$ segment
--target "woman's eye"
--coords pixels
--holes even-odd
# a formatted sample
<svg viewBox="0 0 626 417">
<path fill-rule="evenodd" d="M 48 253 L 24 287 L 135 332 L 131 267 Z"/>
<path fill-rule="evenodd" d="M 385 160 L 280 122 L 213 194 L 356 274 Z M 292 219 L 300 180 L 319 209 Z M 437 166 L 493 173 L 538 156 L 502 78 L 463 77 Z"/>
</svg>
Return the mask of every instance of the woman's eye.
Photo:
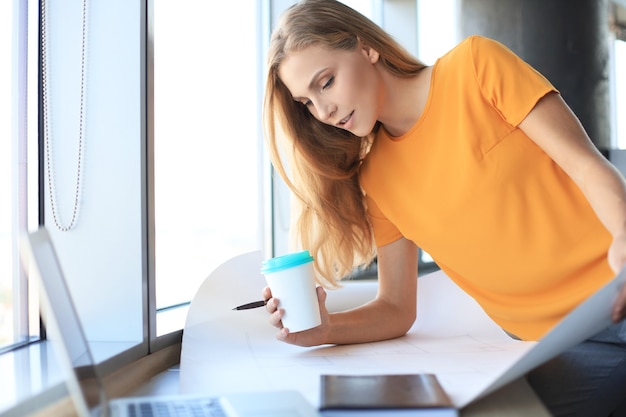
<svg viewBox="0 0 626 417">
<path fill-rule="evenodd" d="M 322 90 L 323 89 L 326 89 L 330 87 L 333 84 L 334 80 L 334 76 L 331 76 L 323 86 Z"/>
</svg>

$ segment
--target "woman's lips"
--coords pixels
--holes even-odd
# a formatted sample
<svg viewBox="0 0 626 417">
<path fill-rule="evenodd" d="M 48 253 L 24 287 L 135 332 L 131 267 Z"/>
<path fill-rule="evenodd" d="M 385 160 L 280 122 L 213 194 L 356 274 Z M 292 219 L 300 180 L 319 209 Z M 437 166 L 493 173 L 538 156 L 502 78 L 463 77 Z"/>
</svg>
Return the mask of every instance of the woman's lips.
<svg viewBox="0 0 626 417">
<path fill-rule="evenodd" d="M 338 126 L 345 129 L 349 128 L 351 124 L 353 113 L 354 115 L 354 111 L 352 111 L 349 115 L 342 119 L 337 123 L 337 127 Z"/>
</svg>

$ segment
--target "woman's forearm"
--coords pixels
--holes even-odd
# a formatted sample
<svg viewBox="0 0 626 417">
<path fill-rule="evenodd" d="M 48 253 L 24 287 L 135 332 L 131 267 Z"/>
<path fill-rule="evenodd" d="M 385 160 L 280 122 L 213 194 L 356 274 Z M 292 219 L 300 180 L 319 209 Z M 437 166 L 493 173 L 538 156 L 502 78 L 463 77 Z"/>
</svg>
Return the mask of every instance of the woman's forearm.
<svg viewBox="0 0 626 417">
<path fill-rule="evenodd" d="M 329 330 L 326 343 L 337 344 L 363 343 L 382 340 L 390 339 L 402 336 L 408 331 L 415 321 L 415 308 L 399 308 L 380 299 L 376 299 L 356 309 L 343 312 L 329 314 Z"/>
</svg>

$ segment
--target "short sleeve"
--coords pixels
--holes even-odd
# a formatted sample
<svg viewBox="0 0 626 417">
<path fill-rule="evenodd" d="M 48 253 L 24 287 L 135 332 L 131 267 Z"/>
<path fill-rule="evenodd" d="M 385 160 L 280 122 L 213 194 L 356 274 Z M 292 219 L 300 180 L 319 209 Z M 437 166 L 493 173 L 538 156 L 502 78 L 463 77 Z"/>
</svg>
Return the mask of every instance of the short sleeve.
<svg viewBox="0 0 626 417">
<path fill-rule="evenodd" d="M 504 120 L 514 126 L 518 125 L 528 114 L 540 99 L 550 92 L 558 92 L 554 86 L 541 74 L 502 44 L 494 40 L 479 36 L 472 36 L 471 41 L 471 51 L 475 73 L 478 82 L 483 96 L 493 107 L 499 111 Z"/>
<path fill-rule="evenodd" d="M 373 199 L 366 195 L 366 200 L 368 215 L 373 228 L 376 245 L 380 247 L 393 242 L 401 238 L 402 234 L 394 224 L 386 218 Z"/>
</svg>

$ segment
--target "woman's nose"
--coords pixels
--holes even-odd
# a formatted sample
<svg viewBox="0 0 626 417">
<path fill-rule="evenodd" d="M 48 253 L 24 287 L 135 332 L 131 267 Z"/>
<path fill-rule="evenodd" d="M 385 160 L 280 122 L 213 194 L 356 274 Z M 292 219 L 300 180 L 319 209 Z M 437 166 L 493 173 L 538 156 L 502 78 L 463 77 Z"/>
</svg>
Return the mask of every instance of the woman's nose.
<svg viewBox="0 0 626 417">
<path fill-rule="evenodd" d="M 335 106 L 330 103 L 320 102 L 318 106 L 318 116 L 320 120 L 321 121 L 327 123 L 331 123 L 332 119 L 336 112 L 336 106 Z"/>
</svg>

